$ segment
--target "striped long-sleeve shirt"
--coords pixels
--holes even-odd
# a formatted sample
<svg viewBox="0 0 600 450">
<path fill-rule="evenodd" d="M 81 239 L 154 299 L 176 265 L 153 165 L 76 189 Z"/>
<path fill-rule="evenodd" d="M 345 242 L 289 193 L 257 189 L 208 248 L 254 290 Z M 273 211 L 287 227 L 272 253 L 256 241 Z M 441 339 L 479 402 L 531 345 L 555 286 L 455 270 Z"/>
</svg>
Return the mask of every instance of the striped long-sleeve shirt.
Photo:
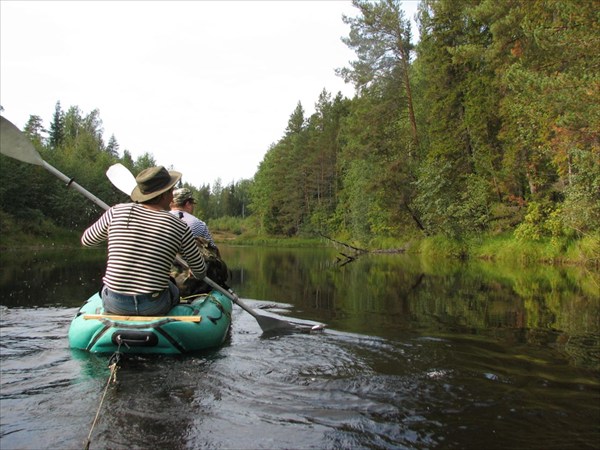
<svg viewBox="0 0 600 450">
<path fill-rule="evenodd" d="M 216 247 L 215 243 L 209 230 L 205 222 L 204 222 L 193 215 L 185 211 L 177 210 L 172 210 L 169 212 L 182 220 L 187 223 L 191 230 L 194 237 L 201 237 L 207 240 L 211 245 L 211 246 Z"/>
<path fill-rule="evenodd" d="M 178 251 L 187 262 L 197 278 L 202 279 L 206 273 L 206 266 L 187 224 L 166 211 L 159 211 L 148 209 L 139 204 L 129 203 L 113 206 L 108 210 L 92 225 L 84 233 L 81 239 L 83 246 L 96 246 L 108 240 L 108 258 L 106 270 L 103 280 L 105 285 L 113 291 L 126 294 L 142 294 L 160 291 L 167 288 L 172 263 Z"/>
</svg>

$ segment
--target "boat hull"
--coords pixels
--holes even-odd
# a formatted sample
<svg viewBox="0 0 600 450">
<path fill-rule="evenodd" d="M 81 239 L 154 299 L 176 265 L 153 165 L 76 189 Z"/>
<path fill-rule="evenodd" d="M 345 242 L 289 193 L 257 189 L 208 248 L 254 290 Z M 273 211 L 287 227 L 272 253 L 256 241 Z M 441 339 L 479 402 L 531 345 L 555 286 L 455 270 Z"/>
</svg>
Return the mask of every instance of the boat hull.
<svg viewBox="0 0 600 450">
<path fill-rule="evenodd" d="M 213 291 L 207 295 L 202 296 L 190 303 L 182 303 L 176 306 L 166 316 L 120 316 L 105 314 L 99 294 L 93 295 L 79 310 L 70 325 L 68 336 L 70 347 L 96 353 L 112 353 L 116 352 L 142 354 L 183 354 L 221 346 L 227 336 L 231 323 L 232 301 L 221 292 Z"/>
</svg>

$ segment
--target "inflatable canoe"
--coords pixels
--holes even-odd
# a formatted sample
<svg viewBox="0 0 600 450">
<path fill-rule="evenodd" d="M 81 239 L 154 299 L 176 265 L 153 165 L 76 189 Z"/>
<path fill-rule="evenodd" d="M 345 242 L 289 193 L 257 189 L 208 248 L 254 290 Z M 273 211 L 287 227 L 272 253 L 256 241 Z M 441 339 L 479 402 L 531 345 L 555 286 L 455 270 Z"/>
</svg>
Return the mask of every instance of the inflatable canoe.
<svg viewBox="0 0 600 450">
<path fill-rule="evenodd" d="M 70 325 L 68 336 L 71 348 L 84 350 L 94 353 L 112 353 L 118 351 L 122 353 L 155 354 L 183 354 L 220 346 L 225 340 L 231 325 L 232 302 L 228 297 L 216 290 L 199 297 L 189 303 L 182 303 L 176 306 L 165 316 L 124 316 L 104 314 L 99 294 L 93 295 L 79 310 Z"/>
</svg>

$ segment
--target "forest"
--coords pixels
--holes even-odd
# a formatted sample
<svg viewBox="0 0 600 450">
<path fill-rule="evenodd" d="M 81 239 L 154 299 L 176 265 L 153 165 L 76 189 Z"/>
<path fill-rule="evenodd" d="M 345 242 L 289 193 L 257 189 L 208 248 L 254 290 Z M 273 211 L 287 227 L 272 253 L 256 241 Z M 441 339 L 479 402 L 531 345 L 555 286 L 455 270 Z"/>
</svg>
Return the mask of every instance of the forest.
<svg viewBox="0 0 600 450">
<path fill-rule="evenodd" d="M 266 150 L 254 178 L 223 186 L 219 180 L 208 186 L 185 185 L 193 190 L 198 204 L 196 214 L 206 221 L 233 216 L 267 236 L 325 235 L 367 245 L 376 240 L 398 241 L 439 235 L 458 240 L 483 235 L 509 234 L 516 239 L 569 241 L 600 236 L 600 6 L 597 0 L 566 1 L 550 0 L 421 0 L 418 14 L 419 42 L 413 43 L 411 25 L 398 0 L 353 0 L 356 15 L 340 18 L 350 26 L 349 36 L 341 37 L 357 58 L 336 72 L 356 88 L 353 99 L 323 90 L 315 101 L 315 112 L 307 118 L 303 104 L 294 105 L 282 138 Z M 111 204 L 128 200 L 105 179 L 106 168 L 119 161 L 135 173 L 156 163 L 148 152 L 134 160 L 127 149 L 122 151 L 114 134 L 105 142 L 99 110 L 84 113 L 75 105 L 64 110 L 58 100 L 47 129 L 41 116 L 32 115 L 23 129 L 44 159 Z M 9 219 L 28 226 L 48 220 L 61 227 L 84 230 L 99 214 L 99 208 L 84 202 L 41 169 L 1 156 L 0 209 L 3 235 Z"/>
</svg>

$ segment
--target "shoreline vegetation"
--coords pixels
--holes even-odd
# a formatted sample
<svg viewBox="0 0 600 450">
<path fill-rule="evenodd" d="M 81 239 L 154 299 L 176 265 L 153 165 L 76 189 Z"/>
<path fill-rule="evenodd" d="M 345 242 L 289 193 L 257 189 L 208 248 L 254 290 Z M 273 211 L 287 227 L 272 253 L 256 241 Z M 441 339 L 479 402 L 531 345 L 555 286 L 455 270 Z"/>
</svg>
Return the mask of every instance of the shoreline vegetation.
<svg viewBox="0 0 600 450">
<path fill-rule="evenodd" d="M 353 0 L 356 16 L 342 18 L 350 27 L 350 34 L 342 39 L 358 58 L 335 72 L 356 88 L 352 99 L 323 89 L 309 114 L 299 100 L 279 138 L 269 146 L 252 179 L 233 181 L 226 186 L 220 179 L 197 186 L 187 177 L 182 185 L 193 192 L 196 215 L 206 222 L 218 241 L 239 245 L 294 247 L 334 246 L 349 263 L 364 253 L 407 253 L 437 265 L 441 259 L 493 261 L 517 267 L 566 264 L 598 268 L 600 259 L 600 152 L 598 68 L 597 1 L 559 2 L 555 0 L 520 2 L 517 8 L 510 2 L 431 0 L 422 3 L 418 17 L 419 41 L 412 41 L 411 26 L 398 1 L 380 2 Z M 0 245 L 79 246 L 79 238 L 63 230 L 82 231 L 99 217 L 101 207 L 88 203 L 41 167 L 0 154 Z M 21 129 L 43 159 L 83 187 L 93 187 L 93 194 L 110 205 L 130 201 L 129 197 L 106 178 L 107 168 L 119 162 L 134 175 L 158 163 L 152 154 L 121 149 L 116 136 L 105 137 L 99 108 L 88 112 L 73 104 L 64 110 L 59 98 L 49 121 L 34 113 Z M 211 178 L 211 168 L 206 166 L 202 181 Z"/>
<path fill-rule="evenodd" d="M 332 237 L 321 235 L 312 235 L 288 237 L 282 236 L 271 236 L 252 232 L 249 224 L 239 224 L 233 229 L 228 227 L 220 228 L 218 222 L 214 224 L 208 223 L 217 244 L 280 247 L 336 247 L 348 263 L 366 253 L 379 254 L 402 253 L 420 255 L 427 258 L 478 259 L 496 262 L 508 262 L 523 265 L 546 264 L 555 265 L 581 265 L 600 272 L 600 235 L 589 235 L 579 239 L 541 239 L 536 241 L 519 239 L 509 232 L 497 235 L 488 234 L 461 240 L 452 239 L 441 235 L 430 237 L 412 237 L 405 240 L 373 238 L 370 243 L 359 243 L 345 240 L 344 237 Z M 64 229 L 47 220 L 41 220 L 34 223 L 23 223 L 6 214 L 0 216 L 0 250 L 35 249 L 67 249 L 80 247 L 81 231 Z"/>
</svg>

